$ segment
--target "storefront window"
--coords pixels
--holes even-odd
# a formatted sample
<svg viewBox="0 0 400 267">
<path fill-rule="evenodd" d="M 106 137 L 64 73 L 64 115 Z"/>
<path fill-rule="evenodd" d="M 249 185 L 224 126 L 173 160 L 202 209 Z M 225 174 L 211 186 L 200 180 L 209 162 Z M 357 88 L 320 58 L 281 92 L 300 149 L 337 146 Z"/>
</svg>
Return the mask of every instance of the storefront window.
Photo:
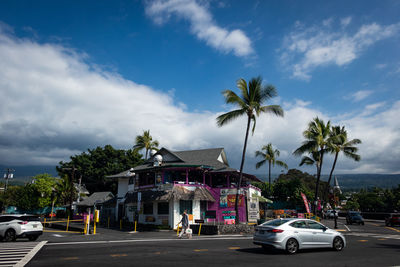
<svg viewBox="0 0 400 267">
<path fill-rule="evenodd" d="M 169 203 L 167 202 L 159 202 L 158 205 L 158 214 L 160 215 L 169 214 Z"/>
<path fill-rule="evenodd" d="M 144 203 L 144 205 L 143 210 L 144 214 L 153 214 L 153 203 Z"/>
<path fill-rule="evenodd" d="M 185 211 L 183 210 L 187 210 L 188 215 L 189 214 L 192 214 L 192 200 L 180 200 L 180 214 L 181 214 Z"/>
</svg>

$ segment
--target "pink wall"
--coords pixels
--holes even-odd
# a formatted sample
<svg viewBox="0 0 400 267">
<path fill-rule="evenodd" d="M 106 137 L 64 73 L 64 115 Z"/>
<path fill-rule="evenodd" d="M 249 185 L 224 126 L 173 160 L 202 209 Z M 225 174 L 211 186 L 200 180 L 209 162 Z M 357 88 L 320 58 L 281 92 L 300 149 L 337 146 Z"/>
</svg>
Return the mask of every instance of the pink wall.
<svg viewBox="0 0 400 267">
<path fill-rule="evenodd" d="M 224 208 L 220 207 L 220 190 L 223 189 L 233 189 L 231 188 L 213 188 L 207 187 L 207 188 L 213 196 L 216 201 L 217 202 L 208 202 L 208 210 L 216 210 L 216 216 L 217 216 L 216 220 L 219 222 L 223 222 L 223 211 L 234 211 L 235 209 L 234 207 L 230 208 Z M 245 222 L 247 221 L 246 214 L 246 207 L 244 202 L 243 201 L 243 205 L 238 207 L 239 213 L 239 218 L 240 222 Z"/>
</svg>

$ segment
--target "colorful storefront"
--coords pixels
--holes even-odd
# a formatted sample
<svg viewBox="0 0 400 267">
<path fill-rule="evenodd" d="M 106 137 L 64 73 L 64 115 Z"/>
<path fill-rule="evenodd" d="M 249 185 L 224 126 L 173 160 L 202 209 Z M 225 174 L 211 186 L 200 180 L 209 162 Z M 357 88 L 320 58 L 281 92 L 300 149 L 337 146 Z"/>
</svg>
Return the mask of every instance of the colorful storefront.
<svg viewBox="0 0 400 267">
<path fill-rule="evenodd" d="M 187 210 L 192 223 L 201 220 L 207 223 L 234 223 L 236 218 L 235 210 L 236 188 L 239 181 L 239 172 L 229 167 L 223 148 L 172 152 L 163 147 L 147 161 L 145 165 L 138 166 L 130 170 L 110 177 L 118 179 L 118 201 L 115 214 L 126 218 L 130 221 L 138 220 L 139 223 L 147 223 L 165 225 L 175 228 L 176 224 L 180 221 L 183 210 Z M 257 196 L 261 196 L 260 189 L 250 185 L 250 181 L 259 181 L 254 175 L 243 174 L 241 188 L 239 192 L 238 207 L 240 222 L 255 221 L 259 218 Z"/>
</svg>

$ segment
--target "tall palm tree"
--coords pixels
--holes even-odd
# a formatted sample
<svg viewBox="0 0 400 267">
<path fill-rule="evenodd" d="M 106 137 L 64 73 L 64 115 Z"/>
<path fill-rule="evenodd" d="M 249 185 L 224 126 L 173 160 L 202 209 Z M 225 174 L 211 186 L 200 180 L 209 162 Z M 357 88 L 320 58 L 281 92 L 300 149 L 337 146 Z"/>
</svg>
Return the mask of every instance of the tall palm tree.
<svg viewBox="0 0 400 267">
<path fill-rule="evenodd" d="M 134 147 L 132 148 L 136 151 L 143 149 L 145 149 L 145 160 L 147 160 L 148 156 L 148 152 L 152 150 L 158 150 L 159 142 L 156 140 L 152 141 L 152 137 L 150 134 L 150 130 L 146 130 L 148 131 L 143 131 L 143 135 L 140 135 L 136 136 L 135 143 Z"/>
<path fill-rule="evenodd" d="M 256 163 L 256 169 L 260 168 L 262 166 L 267 162 L 268 162 L 268 168 L 269 188 L 269 195 L 271 195 L 271 165 L 273 166 L 277 165 L 285 168 L 288 169 L 288 165 L 285 162 L 275 159 L 280 156 L 280 151 L 277 149 L 274 150 L 272 144 L 270 143 L 265 146 L 263 146 L 261 150 L 262 151 L 256 151 L 255 154 L 256 157 L 260 157 L 263 159 L 262 160 Z"/>
<path fill-rule="evenodd" d="M 328 186 L 325 190 L 324 195 L 326 196 L 328 192 L 327 191 L 329 187 L 331 180 L 337 161 L 339 153 L 342 152 L 347 157 L 356 161 L 360 161 L 361 158 L 360 155 L 356 154 L 358 151 L 357 145 L 362 143 L 361 139 L 356 139 L 348 140 L 347 133 L 344 126 L 343 127 L 337 126 L 332 126 L 330 134 L 330 152 L 335 154 L 334 161 L 330 173 L 328 181 Z"/>
<path fill-rule="evenodd" d="M 228 112 L 217 117 L 217 125 L 221 127 L 241 116 L 247 115 L 247 125 L 240 168 L 239 175 L 239 181 L 237 185 L 235 204 L 236 218 L 237 218 L 236 223 L 239 223 L 238 203 L 239 191 L 242 182 L 244 161 L 245 161 L 245 156 L 249 131 L 251 122 L 253 121 L 252 134 L 254 134 L 256 123 L 256 118 L 262 113 L 271 113 L 277 116 L 283 117 L 284 113 L 282 108 L 278 105 L 271 105 L 263 106 L 264 102 L 278 95 L 277 94 L 275 87 L 271 85 L 262 85 L 262 77 L 255 77 L 257 78 L 252 78 L 248 84 L 244 79 L 239 79 L 237 82 L 237 86 L 240 91 L 240 96 L 231 90 L 226 90 L 222 92 L 226 103 L 234 105 L 237 109 Z"/>
<path fill-rule="evenodd" d="M 323 164 L 323 160 L 325 152 L 329 151 L 330 141 L 331 143 L 330 134 L 330 121 L 328 121 L 326 125 L 323 120 L 316 117 L 308 124 L 308 128 L 303 132 L 303 135 L 306 140 L 301 143 L 303 144 L 292 153 L 299 156 L 305 153 L 318 153 L 319 155 L 315 155 L 315 159 L 317 160 L 317 177 L 314 201 L 317 201 L 318 195 L 321 172 Z M 314 202 L 313 210 L 314 214 L 316 210 L 316 206 Z"/>
</svg>

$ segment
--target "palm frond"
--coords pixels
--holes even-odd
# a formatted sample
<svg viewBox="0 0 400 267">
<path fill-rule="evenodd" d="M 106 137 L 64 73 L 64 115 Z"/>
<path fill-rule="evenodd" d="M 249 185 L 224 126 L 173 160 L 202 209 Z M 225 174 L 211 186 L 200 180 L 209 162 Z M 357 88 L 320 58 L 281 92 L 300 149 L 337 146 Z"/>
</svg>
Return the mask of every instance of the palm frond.
<svg viewBox="0 0 400 267">
<path fill-rule="evenodd" d="M 277 116 L 283 117 L 284 116 L 284 112 L 282 108 L 278 105 L 267 105 L 269 106 L 264 106 L 260 107 L 260 111 L 266 113 L 271 113 Z"/>
<path fill-rule="evenodd" d="M 263 160 L 262 160 L 256 163 L 256 169 L 258 169 L 266 163 L 268 161 L 265 159 Z"/>
<path fill-rule="evenodd" d="M 276 163 L 276 165 L 283 167 L 286 169 L 288 169 L 288 166 L 285 162 L 278 160 L 274 163 Z"/>
<path fill-rule="evenodd" d="M 234 92 L 230 90 L 226 90 L 222 92 L 225 98 L 225 102 L 228 104 L 233 104 L 237 106 L 242 108 L 246 107 L 246 104 L 240 96 L 239 96 Z"/>
<path fill-rule="evenodd" d="M 246 112 L 246 110 L 242 109 L 237 109 L 239 110 L 234 110 L 221 115 L 217 117 L 217 125 L 220 127 L 241 116 L 245 114 Z"/>
</svg>

